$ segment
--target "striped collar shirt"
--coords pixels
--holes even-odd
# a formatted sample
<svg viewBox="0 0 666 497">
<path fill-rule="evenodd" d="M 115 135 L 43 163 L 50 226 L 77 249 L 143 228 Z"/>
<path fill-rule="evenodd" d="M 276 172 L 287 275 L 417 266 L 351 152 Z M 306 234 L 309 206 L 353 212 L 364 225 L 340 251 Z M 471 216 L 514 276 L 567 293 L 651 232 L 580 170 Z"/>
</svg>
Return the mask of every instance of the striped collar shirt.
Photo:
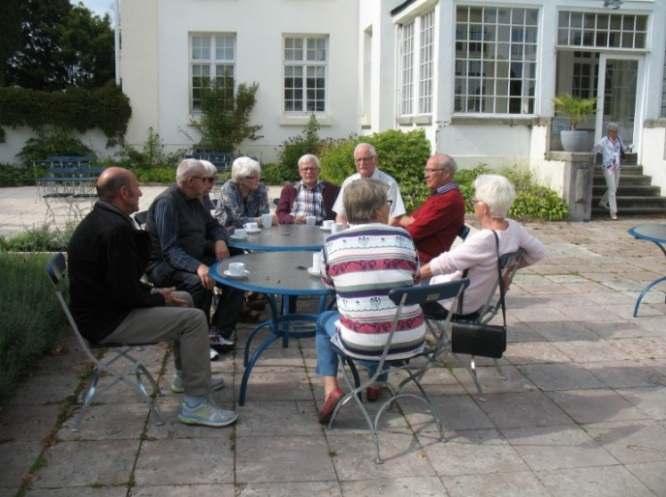
<svg viewBox="0 0 666 497">
<path fill-rule="evenodd" d="M 324 217 L 323 200 L 323 182 L 319 182 L 311 189 L 306 186 L 301 180 L 297 185 L 297 194 L 294 200 L 291 213 L 292 216 L 316 216 L 318 223 L 322 221 Z"/>
<path fill-rule="evenodd" d="M 454 182 L 451 181 L 437 188 L 434 194 L 443 194 L 455 189 L 458 189 L 458 185 Z"/>
</svg>

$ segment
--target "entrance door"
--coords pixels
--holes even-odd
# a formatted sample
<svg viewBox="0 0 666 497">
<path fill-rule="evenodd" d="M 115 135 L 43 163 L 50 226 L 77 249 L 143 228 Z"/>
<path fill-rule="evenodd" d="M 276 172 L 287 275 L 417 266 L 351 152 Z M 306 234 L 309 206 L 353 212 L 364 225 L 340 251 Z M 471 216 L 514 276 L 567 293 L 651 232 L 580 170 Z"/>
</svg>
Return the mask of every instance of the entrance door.
<svg viewBox="0 0 666 497">
<path fill-rule="evenodd" d="M 619 134 L 623 141 L 625 147 L 634 146 L 639 138 L 638 134 L 637 99 L 638 82 L 641 66 L 641 57 L 636 57 L 605 54 L 601 54 L 599 62 L 599 70 L 597 98 L 597 108 L 595 132 L 596 142 L 606 133 L 606 127 L 609 122 L 615 122 L 619 128 Z"/>
</svg>

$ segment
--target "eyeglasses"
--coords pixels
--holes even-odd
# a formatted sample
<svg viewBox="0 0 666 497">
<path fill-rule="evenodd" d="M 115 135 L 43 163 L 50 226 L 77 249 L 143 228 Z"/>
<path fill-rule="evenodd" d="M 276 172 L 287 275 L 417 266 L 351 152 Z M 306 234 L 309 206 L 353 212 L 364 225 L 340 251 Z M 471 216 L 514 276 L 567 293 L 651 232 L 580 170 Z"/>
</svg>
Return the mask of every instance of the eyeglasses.
<svg viewBox="0 0 666 497">
<path fill-rule="evenodd" d="M 300 171 L 303 172 L 313 172 L 318 170 L 318 168 L 316 167 L 303 167 L 305 168 L 300 168 Z"/>
<path fill-rule="evenodd" d="M 215 178 L 213 177 L 194 176 L 191 176 L 192 179 L 198 179 L 202 181 L 203 182 L 208 182 L 212 183 L 215 182 Z"/>
<path fill-rule="evenodd" d="M 429 174 L 433 173 L 437 171 L 442 171 L 445 169 L 443 168 L 427 168 L 425 169 L 424 170 L 424 174 Z"/>
<path fill-rule="evenodd" d="M 259 176 L 253 175 L 247 175 L 249 176 L 244 176 L 243 179 L 248 180 L 258 180 L 259 178 Z"/>
</svg>

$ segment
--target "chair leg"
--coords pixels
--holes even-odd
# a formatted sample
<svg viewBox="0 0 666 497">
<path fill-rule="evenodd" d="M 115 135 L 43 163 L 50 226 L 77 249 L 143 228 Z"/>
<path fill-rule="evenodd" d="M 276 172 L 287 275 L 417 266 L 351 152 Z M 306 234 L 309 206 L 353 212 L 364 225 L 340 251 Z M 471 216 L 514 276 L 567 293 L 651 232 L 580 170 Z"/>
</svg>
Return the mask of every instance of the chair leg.
<svg viewBox="0 0 666 497">
<path fill-rule="evenodd" d="M 493 359 L 494 365 L 499 375 L 503 381 L 507 381 L 508 378 L 504 371 L 500 365 L 498 360 L 497 359 Z"/>
<path fill-rule="evenodd" d="M 156 417 L 155 424 L 158 426 L 165 424 L 157 404 L 157 397 L 161 396 L 160 388 L 153 377 L 143 364 L 138 364 L 135 371 L 137 388 L 148 405 L 150 410 L 154 412 Z M 146 377 L 151 384 L 152 392 L 153 397 L 147 393 L 145 385 L 142 380 L 142 374 Z"/>
<path fill-rule="evenodd" d="M 92 400 L 95 395 L 97 389 L 97 385 L 100 377 L 100 373 L 99 369 L 95 369 L 92 376 L 90 384 L 83 395 L 81 408 L 75 417 L 72 429 L 72 431 L 78 432 L 79 431 L 85 409 L 91 404 Z"/>
<path fill-rule="evenodd" d="M 479 400 L 484 401 L 485 401 L 485 398 L 481 397 L 483 393 L 478 377 L 477 373 L 475 360 L 473 356 L 470 359 L 469 367 L 479 395 Z"/>
</svg>

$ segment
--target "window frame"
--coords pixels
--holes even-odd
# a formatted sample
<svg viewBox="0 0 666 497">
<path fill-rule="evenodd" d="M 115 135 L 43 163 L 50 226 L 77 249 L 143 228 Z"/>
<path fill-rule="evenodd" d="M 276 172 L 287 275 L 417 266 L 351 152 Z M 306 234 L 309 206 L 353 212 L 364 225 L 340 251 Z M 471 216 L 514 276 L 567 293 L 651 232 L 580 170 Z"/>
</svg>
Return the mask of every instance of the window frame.
<svg viewBox="0 0 666 497">
<path fill-rule="evenodd" d="M 226 31 L 220 32 L 200 32 L 196 31 L 188 33 L 188 103 L 190 115 L 201 114 L 201 108 L 195 108 L 194 99 L 194 94 L 195 88 L 204 88 L 194 86 L 194 66 L 208 66 L 208 81 L 214 81 L 218 78 L 217 73 L 218 66 L 227 67 L 231 67 L 231 74 L 232 84 L 231 86 L 232 94 L 235 94 L 236 88 L 236 66 L 237 44 L 237 33 Z M 217 59 L 217 38 L 223 39 L 226 38 L 232 40 L 231 48 L 233 52 L 231 60 L 227 58 Z M 194 42 L 195 38 L 208 38 L 208 44 L 209 56 L 206 58 L 194 59 Z"/>
<path fill-rule="evenodd" d="M 324 116 L 328 114 L 329 110 L 330 79 L 329 74 L 330 48 L 330 38 L 329 34 L 319 33 L 283 33 L 281 46 L 282 62 L 282 75 L 281 84 L 282 88 L 281 99 L 282 113 L 287 116 L 308 116 L 312 114 L 319 116 Z M 307 94 L 308 90 L 307 83 L 307 78 L 308 68 L 316 68 L 323 67 L 324 71 L 323 77 L 324 83 L 323 89 L 324 93 L 322 110 L 307 110 L 309 100 Z M 303 84 L 301 90 L 301 94 L 302 110 L 287 110 L 286 85 L 287 67 L 298 67 L 302 68 L 302 76 Z M 323 61 L 313 60 L 307 59 L 308 45 L 308 40 L 324 40 L 325 44 L 325 56 Z M 299 60 L 286 60 L 287 39 L 302 40 L 302 47 L 300 48 L 303 57 Z M 315 94 L 315 105 L 318 100 Z M 318 91 L 317 86 L 313 91 Z"/>
<path fill-rule="evenodd" d="M 556 41 L 556 47 L 564 49 L 585 50 L 610 50 L 629 53 L 644 53 L 649 51 L 649 37 L 650 13 L 640 13 L 619 11 L 607 12 L 599 12 L 584 10 L 578 10 L 562 8 L 557 10 Z M 633 28 L 626 28 L 625 19 L 633 18 Z M 611 44 L 611 38 L 614 34 L 618 35 L 618 45 Z M 580 16 L 580 26 L 573 24 L 574 16 Z M 631 38 L 631 47 L 624 46 L 625 34 L 627 39 Z M 580 36 L 580 41 L 577 45 L 571 43 L 573 37 Z M 599 39 L 605 32 L 605 44 L 598 44 Z M 636 47 L 637 37 L 641 37 L 643 46 Z M 567 16 L 566 25 L 562 25 L 562 16 Z M 566 34 L 566 43 L 562 42 L 562 33 Z M 613 20 L 618 19 L 618 26 L 613 26 Z M 593 43 L 585 43 L 588 35 Z M 643 29 L 638 29 L 639 22 L 643 22 Z M 606 23 L 604 28 L 604 16 Z"/>
<path fill-rule="evenodd" d="M 397 27 L 397 37 L 398 41 L 397 52 L 398 61 L 397 74 L 397 107 L 399 120 L 412 120 L 421 116 L 431 117 L 434 112 L 435 79 L 436 67 L 435 58 L 437 46 L 436 39 L 438 22 L 437 7 L 433 6 L 427 10 L 421 12 L 400 22 Z M 424 60 L 423 46 L 426 32 L 423 28 L 425 18 L 430 18 L 429 60 Z M 405 52 L 405 33 L 408 28 L 410 32 L 410 52 Z M 424 82 L 429 85 L 429 94 L 424 101 Z M 429 74 L 427 78 L 422 77 L 425 68 L 429 68 Z M 409 67 L 404 63 L 409 60 Z"/>
<path fill-rule="evenodd" d="M 542 7 L 534 5 L 484 5 L 464 3 L 455 5 L 455 27 L 452 51 L 454 66 L 454 82 L 451 94 L 453 117 L 530 119 L 538 115 L 539 95 L 538 75 L 540 70 L 539 51 L 541 45 Z M 478 84 L 478 111 L 470 108 L 470 77 Z M 478 76 L 470 76 L 470 68 L 470 64 L 478 65 Z M 470 45 L 478 45 L 478 57 L 471 57 Z M 471 19 L 472 9 L 480 9 L 480 18 Z M 515 101 L 519 102 L 520 112 L 509 112 Z M 493 49 L 492 58 L 484 56 L 488 45 Z M 519 16 L 518 11 L 522 11 L 522 21 L 514 23 L 514 15 Z M 459 42 L 464 46 L 465 56 L 459 56 Z M 511 76 L 513 70 L 520 70 L 521 74 L 520 78 Z M 459 18 L 459 9 L 468 9 L 463 18 Z M 458 92 L 460 80 L 464 83 L 465 92 Z M 519 94 L 512 93 L 512 85 L 520 87 Z M 492 102 L 492 112 L 485 108 L 487 102 Z M 492 93 L 486 93 L 487 85 L 492 86 Z M 459 63 L 464 67 L 464 71 L 459 75 Z M 461 110 L 458 106 L 458 99 L 464 104 Z M 486 65 L 490 68 L 492 76 L 488 76 Z M 460 37 L 461 29 L 465 31 L 464 39 Z M 488 32 L 493 33 L 493 38 L 486 38 Z M 520 49 L 521 57 L 517 59 L 517 49 Z M 486 9 L 495 12 L 487 15 Z M 500 56 L 500 49 L 505 53 Z M 472 30 L 479 28 L 479 32 Z"/>
</svg>

